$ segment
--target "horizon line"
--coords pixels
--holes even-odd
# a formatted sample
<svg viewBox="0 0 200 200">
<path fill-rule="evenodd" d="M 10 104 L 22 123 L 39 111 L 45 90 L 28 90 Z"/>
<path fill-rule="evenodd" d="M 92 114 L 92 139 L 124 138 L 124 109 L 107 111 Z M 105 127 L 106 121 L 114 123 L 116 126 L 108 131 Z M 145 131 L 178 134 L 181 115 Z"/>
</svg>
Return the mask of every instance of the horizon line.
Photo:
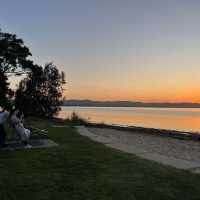
<svg viewBox="0 0 200 200">
<path fill-rule="evenodd" d="M 155 101 L 147 102 L 143 101 L 125 100 L 99 100 L 91 99 L 87 99 L 81 98 L 83 99 L 77 99 L 72 98 L 68 99 L 64 99 L 64 101 L 89 101 L 104 102 L 126 102 L 133 103 L 137 103 L 152 104 L 150 103 L 155 104 L 200 104 L 200 102 L 169 102 L 165 101 L 161 102 L 157 101 L 153 102 Z"/>
</svg>

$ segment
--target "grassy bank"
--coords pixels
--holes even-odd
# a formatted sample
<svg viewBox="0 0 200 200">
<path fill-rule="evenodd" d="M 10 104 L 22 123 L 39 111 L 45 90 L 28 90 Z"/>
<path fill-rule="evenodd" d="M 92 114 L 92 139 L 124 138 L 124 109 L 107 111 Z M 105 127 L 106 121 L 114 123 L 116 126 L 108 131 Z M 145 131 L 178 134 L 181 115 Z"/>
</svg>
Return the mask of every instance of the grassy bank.
<svg viewBox="0 0 200 200">
<path fill-rule="evenodd" d="M 121 199 L 125 200 L 132 199 L 148 200 L 150 199 L 154 200 L 185 199 L 199 199 L 200 195 L 200 176 L 186 171 L 169 168 L 153 162 L 144 160 L 132 155 L 124 153 L 108 148 L 103 145 L 91 141 L 87 138 L 78 135 L 75 128 L 70 125 L 66 127 L 52 127 L 51 124 L 62 124 L 65 122 L 53 122 L 50 120 L 31 119 L 28 123 L 39 127 L 48 129 L 50 138 L 61 145 L 57 148 L 24 150 L 9 152 L 0 151 L 0 200 L 9 199 L 16 200 L 30 199 L 28 200 L 63 199 L 77 200 L 94 199 L 114 199 L 116 200 Z"/>
</svg>

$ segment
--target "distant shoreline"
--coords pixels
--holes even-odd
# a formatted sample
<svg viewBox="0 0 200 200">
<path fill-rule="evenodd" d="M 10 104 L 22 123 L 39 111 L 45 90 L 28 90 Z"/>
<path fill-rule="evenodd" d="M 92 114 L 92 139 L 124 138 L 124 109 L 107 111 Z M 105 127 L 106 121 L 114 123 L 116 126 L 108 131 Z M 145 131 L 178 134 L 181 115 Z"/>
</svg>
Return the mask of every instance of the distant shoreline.
<svg viewBox="0 0 200 200">
<path fill-rule="evenodd" d="M 67 107 L 95 107 L 93 108 L 97 107 L 101 107 L 104 108 L 102 107 L 114 108 L 112 107 L 121 108 L 119 107 L 124 108 L 122 107 L 126 108 L 124 107 L 129 108 L 200 108 L 200 106 L 196 107 L 174 107 L 170 106 L 172 107 L 158 106 L 96 106 L 90 105 L 92 106 L 88 105 L 62 105 L 60 106 Z"/>
<path fill-rule="evenodd" d="M 90 107 L 133 107 L 138 108 L 136 107 L 143 108 L 200 108 L 200 103 L 167 103 L 169 102 L 161 103 L 149 103 L 139 102 L 121 101 L 102 101 L 84 100 L 65 100 L 62 105 L 63 106 L 71 106 Z"/>
</svg>

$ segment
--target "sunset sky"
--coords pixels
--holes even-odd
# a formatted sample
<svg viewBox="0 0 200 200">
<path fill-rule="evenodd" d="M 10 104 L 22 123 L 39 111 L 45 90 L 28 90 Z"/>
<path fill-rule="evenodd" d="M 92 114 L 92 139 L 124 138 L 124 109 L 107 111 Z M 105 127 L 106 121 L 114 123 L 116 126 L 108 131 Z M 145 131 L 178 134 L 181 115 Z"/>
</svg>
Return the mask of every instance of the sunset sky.
<svg viewBox="0 0 200 200">
<path fill-rule="evenodd" d="M 3 32 L 7 32 L 16 33 L 19 37 L 24 39 L 25 44 L 29 47 L 33 55 L 33 60 L 37 63 L 43 65 L 47 62 L 52 61 L 62 70 L 65 71 L 68 84 L 65 91 L 67 99 L 123 100 L 140 101 L 150 102 L 154 101 L 161 102 L 167 101 L 172 102 L 200 102 L 200 1 L 196 0 L 39 0 L 29 0 L 11 1 L 6 1 L 0 0 L 0 27 Z"/>
</svg>

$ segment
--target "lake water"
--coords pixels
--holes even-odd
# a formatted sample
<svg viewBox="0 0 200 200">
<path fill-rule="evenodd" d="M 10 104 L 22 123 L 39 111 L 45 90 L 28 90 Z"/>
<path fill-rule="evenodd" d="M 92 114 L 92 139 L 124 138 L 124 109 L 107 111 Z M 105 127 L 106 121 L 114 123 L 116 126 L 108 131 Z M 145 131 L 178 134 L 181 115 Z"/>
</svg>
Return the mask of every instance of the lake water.
<svg viewBox="0 0 200 200">
<path fill-rule="evenodd" d="M 76 112 L 78 114 L 82 117 L 92 122 L 102 122 L 107 124 L 128 125 L 144 127 L 156 128 L 167 129 L 175 130 L 186 131 L 200 132 L 200 108 L 146 108 L 124 107 L 62 107 L 60 114 L 59 112 L 59 117 L 64 118 L 68 118 L 72 112 Z"/>
</svg>

